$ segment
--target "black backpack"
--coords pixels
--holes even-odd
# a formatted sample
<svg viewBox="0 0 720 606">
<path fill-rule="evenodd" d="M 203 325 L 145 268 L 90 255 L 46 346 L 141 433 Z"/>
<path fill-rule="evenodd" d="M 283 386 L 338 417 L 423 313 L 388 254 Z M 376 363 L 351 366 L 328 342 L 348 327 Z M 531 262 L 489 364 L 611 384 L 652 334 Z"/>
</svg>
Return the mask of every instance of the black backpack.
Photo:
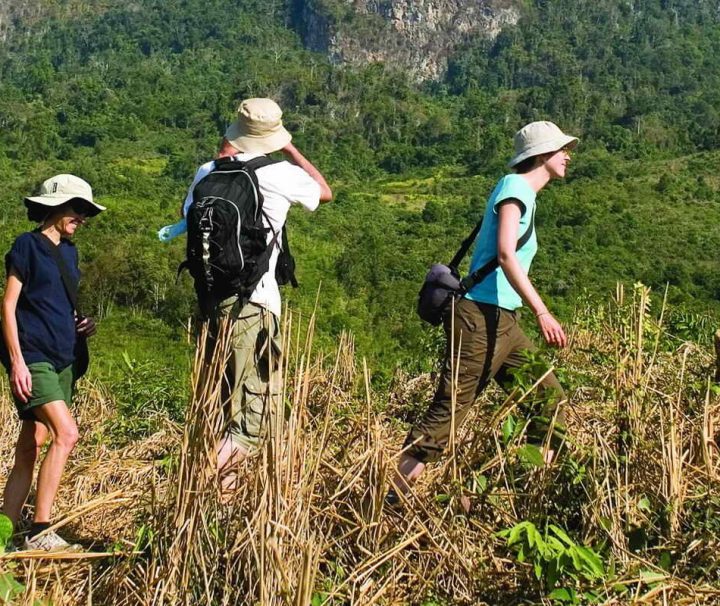
<svg viewBox="0 0 720 606">
<path fill-rule="evenodd" d="M 196 185 L 193 191 L 193 201 L 186 212 L 187 232 L 186 260 L 180 265 L 180 270 L 187 268 L 192 276 L 201 311 L 207 315 L 224 299 L 237 294 L 243 305 L 247 302 L 264 274 L 268 271 L 270 256 L 275 246 L 281 247 L 283 261 L 278 260 L 278 268 L 288 266 L 289 251 L 284 228 L 267 243 L 268 228 L 264 224 L 263 197 L 260 191 L 255 171 L 262 167 L 275 163 L 272 159 L 262 156 L 245 162 L 230 158 L 216 159 L 214 169 Z M 292 271 L 283 283 L 290 281 L 296 284 L 294 275 Z"/>
</svg>

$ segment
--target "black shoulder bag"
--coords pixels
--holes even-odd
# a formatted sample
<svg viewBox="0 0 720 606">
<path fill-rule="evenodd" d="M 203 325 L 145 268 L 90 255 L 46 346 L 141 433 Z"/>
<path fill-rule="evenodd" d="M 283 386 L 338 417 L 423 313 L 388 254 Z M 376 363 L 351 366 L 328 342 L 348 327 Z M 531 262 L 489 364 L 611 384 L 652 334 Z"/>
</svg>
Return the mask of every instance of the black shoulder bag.
<svg viewBox="0 0 720 606">
<path fill-rule="evenodd" d="M 434 326 L 439 325 L 448 306 L 452 300 L 465 294 L 499 266 L 497 256 L 464 278 L 460 277 L 458 267 L 474 242 L 482 226 L 482 218 L 469 235 L 463 242 L 455 255 L 448 265 L 440 264 L 433 264 L 427 274 L 418 296 L 417 311 L 420 318 Z M 534 209 L 527 229 L 517 242 L 516 251 L 522 248 L 531 238 L 534 228 Z"/>
<path fill-rule="evenodd" d="M 34 230 L 33 234 L 42 244 L 50 254 L 56 263 L 62 279 L 63 284 L 69 300 L 76 314 L 76 324 L 84 318 L 78 307 L 77 300 L 77 287 L 73 282 L 66 264 L 61 255 L 58 247 L 46 236 L 40 232 Z M 77 333 L 74 351 L 75 360 L 74 363 L 74 373 L 76 379 L 81 377 L 87 372 L 89 365 L 89 351 L 86 337 Z"/>
</svg>

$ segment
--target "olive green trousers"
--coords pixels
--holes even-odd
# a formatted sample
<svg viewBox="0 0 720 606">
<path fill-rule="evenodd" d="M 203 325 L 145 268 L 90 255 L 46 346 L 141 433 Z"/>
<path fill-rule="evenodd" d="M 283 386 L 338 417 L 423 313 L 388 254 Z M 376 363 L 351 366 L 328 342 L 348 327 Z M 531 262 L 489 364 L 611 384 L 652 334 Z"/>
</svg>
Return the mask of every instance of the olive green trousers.
<svg viewBox="0 0 720 606">
<path fill-rule="evenodd" d="M 248 303 L 241 307 L 235 296 L 222 302 L 213 321 L 216 327 L 220 319 L 228 316 L 231 321 L 231 350 L 223 382 L 223 393 L 227 422 L 226 434 L 238 445 L 250 452 L 256 449 L 276 425 L 278 411 L 281 407 L 280 357 L 282 352 L 279 320 L 275 315 L 259 305 Z"/>
<path fill-rule="evenodd" d="M 474 402 L 493 377 L 506 391 L 511 389 L 513 379 L 511 371 L 524 365 L 527 360 L 525 352 L 537 349 L 519 327 L 517 313 L 494 306 L 461 298 L 443 320 L 447 339 L 445 358 L 436 393 L 427 411 L 410 430 L 405 442 L 406 452 L 418 461 L 429 462 L 437 460 L 449 443 L 452 423 L 453 387 L 455 391 L 455 428 L 459 427 L 468 415 Z M 564 431 L 564 417 L 561 405 L 565 399 L 563 390 L 554 373 L 549 373 L 543 379 L 533 398 L 528 398 L 527 412 L 534 413 L 528 431 L 528 440 L 541 443 L 547 433 L 549 420 L 555 419 L 554 429 L 559 432 Z M 457 375 L 457 382 L 453 381 L 453 361 Z M 454 357 L 450 354 L 454 346 Z"/>
</svg>

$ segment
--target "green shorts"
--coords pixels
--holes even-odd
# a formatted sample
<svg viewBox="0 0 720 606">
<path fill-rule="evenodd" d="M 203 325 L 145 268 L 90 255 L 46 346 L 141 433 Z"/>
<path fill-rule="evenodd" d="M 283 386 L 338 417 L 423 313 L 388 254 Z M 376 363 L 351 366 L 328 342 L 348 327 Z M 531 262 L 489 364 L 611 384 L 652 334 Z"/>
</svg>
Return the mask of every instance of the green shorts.
<svg viewBox="0 0 720 606">
<path fill-rule="evenodd" d="M 13 395 L 20 419 L 25 420 L 36 420 L 33 409 L 53 401 L 63 401 L 69 406 L 72 400 L 75 379 L 72 364 L 59 371 L 55 370 L 52 364 L 45 362 L 27 364 L 32 378 L 32 393 L 27 402 L 23 402 Z"/>
</svg>

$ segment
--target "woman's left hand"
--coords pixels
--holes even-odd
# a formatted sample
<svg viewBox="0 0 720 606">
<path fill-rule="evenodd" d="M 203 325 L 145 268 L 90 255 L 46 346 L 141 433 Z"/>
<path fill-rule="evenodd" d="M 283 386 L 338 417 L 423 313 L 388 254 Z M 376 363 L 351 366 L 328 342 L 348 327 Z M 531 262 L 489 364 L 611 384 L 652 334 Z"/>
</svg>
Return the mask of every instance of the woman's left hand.
<svg viewBox="0 0 720 606">
<path fill-rule="evenodd" d="M 544 338 L 549 345 L 561 348 L 565 347 L 567 343 L 567 339 L 561 324 L 554 318 L 550 312 L 545 311 L 537 315 L 536 319 Z"/>
<path fill-rule="evenodd" d="M 85 337 L 90 337 L 94 335 L 96 331 L 96 325 L 93 319 L 89 317 L 83 317 L 76 325 L 76 330 L 78 335 Z"/>
</svg>

